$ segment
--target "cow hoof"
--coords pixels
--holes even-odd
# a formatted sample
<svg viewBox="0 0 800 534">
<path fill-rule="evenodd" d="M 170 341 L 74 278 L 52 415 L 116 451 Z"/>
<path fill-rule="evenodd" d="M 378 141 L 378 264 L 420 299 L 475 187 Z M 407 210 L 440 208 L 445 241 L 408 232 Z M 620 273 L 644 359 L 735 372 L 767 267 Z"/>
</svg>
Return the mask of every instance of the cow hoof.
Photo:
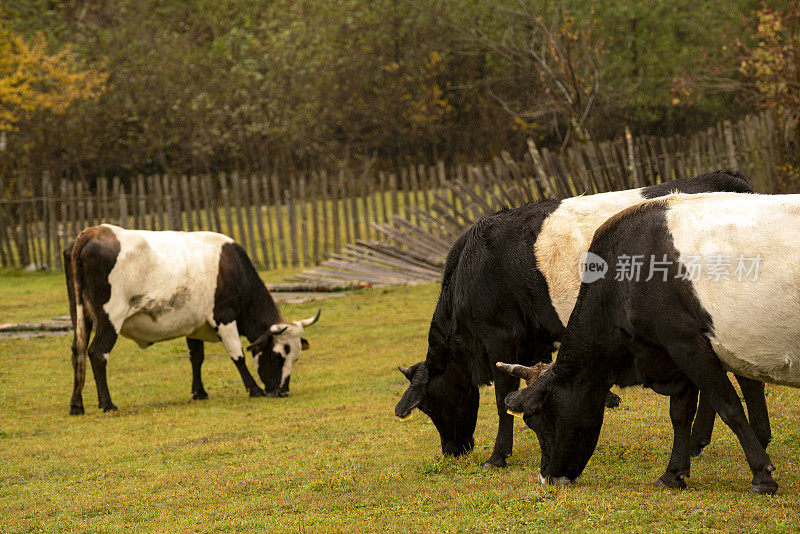
<svg viewBox="0 0 800 534">
<path fill-rule="evenodd" d="M 249 396 L 252 397 L 266 397 L 267 395 L 263 390 L 257 387 L 254 387 L 249 389 Z"/>
<path fill-rule="evenodd" d="M 83 407 L 81 406 L 73 406 L 71 407 L 70 408 L 70 415 L 83 415 L 85 412 Z"/>
<path fill-rule="evenodd" d="M 289 391 L 283 390 L 273 390 L 266 393 L 267 397 L 280 398 L 287 397 L 290 395 Z"/>
<path fill-rule="evenodd" d="M 192 399 L 195 400 L 204 400 L 208 399 L 208 394 L 204 391 L 200 391 L 202 392 L 194 392 L 192 395 Z"/>
<path fill-rule="evenodd" d="M 777 483 L 773 481 L 757 484 L 752 484 L 748 492 L 752 494 L 757 494 L 770 495 L 775 494 L 778 488 Z"/>
<path fill-rule="evenodd" d="M 483 465 L 484 468 L 503 468 L 507 467 L 506 460 L 501 458 L 489 458 Z"/>
<path fill-rule="evenodd" d="M 111 405 L 104 407 L 102 407 L 103 412 L 119 411 L 118 410 L 118 409 L 115 405 L 111 404 Z"/>
<path fill-rule="evenodd" d="M 687 485 L 683 478 L 672 473 L 666 473 L 653 484 L 657 487 L 660 487 L 670 489 L 685 489 Z"/>
<path fill-rule="evenodd" d="M 621 403 L 621 398 L 617 395 L 609 391 L 604 405 L 608 408 L 617 408 Z"/>
</svg>

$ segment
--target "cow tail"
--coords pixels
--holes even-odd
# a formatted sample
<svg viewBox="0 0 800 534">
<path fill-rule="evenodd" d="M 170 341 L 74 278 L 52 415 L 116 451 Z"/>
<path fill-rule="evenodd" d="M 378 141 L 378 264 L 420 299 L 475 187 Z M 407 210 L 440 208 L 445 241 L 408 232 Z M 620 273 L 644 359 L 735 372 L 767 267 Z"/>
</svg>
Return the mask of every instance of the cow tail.
<svg viewBox="0 0 800 534">
<path fill-rule="evenodd" d="M 75 240 L 72 250 L 70 261 L 73 282 L 72 287 L 72 297 L 75 303 L 75 317 L 73 326 L 75 331 L 76 353 L 76 373 L 81 380 L 85 375 L 86 360 L 89 334 L 86 328 L 86 318 L 85 301 L 83 293 L 83 279 L 84 275 L 81 257 L 81 251 L 83 247 L 91 238 L 83 232 Z"/>
</svg>

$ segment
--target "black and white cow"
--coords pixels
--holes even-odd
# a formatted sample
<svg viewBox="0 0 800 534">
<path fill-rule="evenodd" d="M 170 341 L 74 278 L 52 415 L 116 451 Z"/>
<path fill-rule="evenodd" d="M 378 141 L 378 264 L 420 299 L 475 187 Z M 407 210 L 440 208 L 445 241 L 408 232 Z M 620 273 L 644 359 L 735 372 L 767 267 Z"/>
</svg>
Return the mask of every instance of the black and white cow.
<svg viewBox="0 0 800 534">
<path fill-rule="evenodd" d="M 443 454 L 460 455 L 472 449 L 479 401 L 478 387 L 494 382 L 499 425 L 493 452 L 484 466 L 503 467 L 513 450 L 513 417 L 507 413 L 504 402 L 507 395 L 519 387 L 519 380 L 500 371 L 493 365 L 498 361 L 528 364 L 549 360 L 575 303 L 580 286 L 579 259 L 588 249 L 596 229 L 615 213 L 638 203 L 676 191 L 695 193 L 710 191 L 752 192 L 750 185 L 738 171 L 727 170 L 638 189 L 534 203 L 515 209 L 502 211 L 478 221 L 454 243 L 444 266 L 441 292 L 430 325 L 426 360 L 400 370 L 411 384 L 395 408 L 397 417 L 407 418 L 416 407 L 429 416 L 439 432 Z M 709 442 L 715 413 L 704 410 L 706 419 L 698 422 L 699 430 L 693 438 L 696 452 Z M 746 380 L 742 385 L 750 405 L 764 407 L 763 386 Z"/>
<path fill-rule="evenodd" d="M 747 422 L 741 402 L 725 371 L 730 371 L 750 379 L 800 387 L 800 195 L 746 195 L 711 193 L 699 195 L 672 195 L 628 209 L 608 221 L 597 232 L 589 250 L 611 265 L 631 265 L 634 257 L 646 260 L 639 277 L 625 268 L 613 275 L 582 285 L 576 306 L 570 317 L 556 363 L 529 386 L 508 396 L 505 403 L 511 411 L 524 413 L 525 422 L 536 431 L 542 450 L 540 481 L 571 482 L 580 476 L 595 448 L 604 416 L 603 401 L 610 386 L 641 384 L 670 397 L 670 413 L 675 437 L 667 469 L 656 484 L 681 489 L 690 470 L 690 430 L 699 388 L 739 440 L 753 474 L 751 493 L 772 493 L 778 488 L 770 473 L 774 468 L 765 450 L 767 434 Z"/>
<path fill-rule="evenodd" d="M 106 366 L 109 355 L 119 335 L 132 339 L 143 348 L 156 342 L 186 336 L 193 372 L 192 395 L 195 400 L 208 398 L 201 379 L 201 368 L 204 358 L 204 341 L 221 342 L 241 375 L 245 387 L 251 396 L 288 396 L 292 367 L 308 344 L 301 336 L 304 328 L 316 322 L 319 315 L 300 321 L 286 322 L 242 247 L 226 236 L 210 232 L 137 231 L 105 224 L 86 229 L 63 251 L 71 318 L 75 333 L 72 348 L 74 382 L 70 414 L 84 414 L 82 391 L 84 385 L 87 349 L 98 391 L 99 407 L 105 411 L 117 410 L 110 397 L 106 380 Z M 266 388 L 266 393 L 256 384 L 245 363 L 240 335 L 248 338 L 258 373 Z M 93 327 L 95 334 L 90 346 L 88 340 Z"/>
</svg>

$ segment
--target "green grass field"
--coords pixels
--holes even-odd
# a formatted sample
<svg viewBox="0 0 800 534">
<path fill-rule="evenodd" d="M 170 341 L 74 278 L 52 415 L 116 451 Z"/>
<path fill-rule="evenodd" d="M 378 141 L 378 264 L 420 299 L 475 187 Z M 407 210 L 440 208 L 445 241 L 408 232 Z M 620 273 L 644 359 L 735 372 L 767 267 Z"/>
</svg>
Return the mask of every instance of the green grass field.
<svg viewBox="0 0 800 534">
<path fill-rule="evenodd" d="M 799 531 L 800 482 L 800 392 L 784 387 L 767 387 L 775 439 L 769 450 L 777 469 L 778 495 L 770 497 L 748 495 L 750 472 L 733 433 L 718 420 L 712 444 L 694 464 L 686 491 L 660 490 L 652 485 L 666 466 L 672 437 L 667 399 L 636 387 L 622 391 L 622 408 L 607 412 L 598 447 L 578 486 L 544 489 L 536 480 L 540 453 L 533 432 L 516 422 L 515 451 L 507 469 L 492 471 L 480 467 L 490 453 L 496 429 L 493 390 L 483 389 L 474 451 L 463 459 L 443 459 L 434 425 L 422 414 L 403 424 L 392 413 L 407 383 L 395 366 L 415 362 L 425 357 L 427 330 L 438 292 L 436 284 L 406 288 L 376 289 L 322 302 L 322 318 L 306 333 L 312 347 L 294 367 L 291 396 L 284 399 L 250 399 L 246 394 L 237 373 L 220 345 L 207 345 L 204 381 L 210 400 L 190 401 L 191 370 L 183 339 L 159 344 L 144 351 L 122 339 L 110 356 L 109 385 L 119 413 L 99 413 L 93 379 L 89 375 L 84 395 L 87 414 L 78 418 L 67 415 L 72 381 L 68 337 L 0 341 L 0 532 L 554 532 Z M 0 277 L 0 323 L 46 318 L 67 313 L 63 278 L 58 274 L 15 275 L 7 273 Z M 287 319 L 312 315 L 317 304 L 281 305 Z M 264 273 L 268 281 L 280 281 L 282 273 Z"/>
</svg>

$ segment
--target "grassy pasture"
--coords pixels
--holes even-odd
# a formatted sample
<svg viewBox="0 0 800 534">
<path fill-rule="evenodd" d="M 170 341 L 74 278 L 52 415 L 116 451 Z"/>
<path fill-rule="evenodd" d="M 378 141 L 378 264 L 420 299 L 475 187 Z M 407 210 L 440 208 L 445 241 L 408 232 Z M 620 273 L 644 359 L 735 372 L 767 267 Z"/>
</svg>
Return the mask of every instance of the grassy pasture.
<svg viewBox="0 0 800 534">
<path fill-rule="evenodd" d="M 312 347 L 296 365 L 289 399 L 252 399 L 247 397 L 235 369 L 219 345 L 207 345 L 204 375 L 209 401 L 190 401 L 191 370 L 183 340 L 158 344 L 142 352 L 129 340 L 120 340 L 110 358 L 109 383 L 118 414 L 99 413 L 93 379 L 88 377 L 84 397 L 87 414 L 79 418 L 67 415 L 72 376 L 66 336 L 27 340 L 0 340 L 0 532 L 482 532 L 579 531 L 608 532 L 697 531 L 710 532 L 797 531 L 800 488 L 800 392 L 784 387 L 767 387 L 775 439 L 770 448 L 780 489 L 776 497 L 748 496 L 750 473 L 733 433 L 718 420 L 712 444 L 694 464 L 687 491 L 665 491 L 651 486 L 666 466 L 672 436 L 667 399 L 635 387 L 621 392 L 623 408 L 607 412 L 598 447 L 579 484 L 568 488 L 543 488 L 536 481 L 539 453 L 534 434 L 517 421 L 514 454 L 505 470 L 489 471 L 480 466 L 490 453 L 496 429 L 493 390 L 483 389 L 474 452 L 461 459 L 442 459 L 435 427 L 421 414 L 405 424 L 394 419 L 393 409 L 407 383 L 394 366 L 418 361 L 425 356 L 427 328 L 439 288 L 435 284 L 406 288 L 376 289 L 323 302 L 322 319 L 307 332 Z M 0 277 L 0 322 L 40 319 L 68 313 L 62 276 L 5 274 Z M 281 305 L 285 317 L 311 316 L 317 304 Z M 269 281 L 279 281 L 282 273 L 264 273 Z"/>
</svg>

